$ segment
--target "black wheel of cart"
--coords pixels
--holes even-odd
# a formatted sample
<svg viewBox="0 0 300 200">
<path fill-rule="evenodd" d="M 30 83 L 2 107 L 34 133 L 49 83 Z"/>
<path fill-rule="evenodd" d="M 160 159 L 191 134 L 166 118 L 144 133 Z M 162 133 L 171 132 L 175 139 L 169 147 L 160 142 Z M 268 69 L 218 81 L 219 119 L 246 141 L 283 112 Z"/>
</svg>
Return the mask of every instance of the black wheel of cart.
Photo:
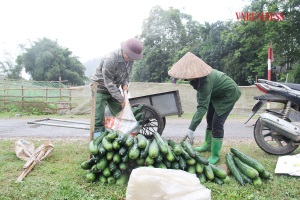
<svg viewBox="0 0 300 200">
<path fill-rule="evenodd" d="M 152 138 L 155 131 L 159 133 L 161 135 L 163 131 L 165 126 L 163 118 L 159 112 L 153 107 L 151 105 L 143 104 L 142 111 L 142 120 L 140 132 L 142 134 L 146 137 L 148 138 Z M 133 107 L 137 107 L 141 104 L 134 104 L 130 106 Z"/>
<path fill-rule="evenodd" d="M 162 117 L 164 124 L 163 130 L 164 130 L 166 123 L 166 118 L 164 117 Z"/>
</svg>

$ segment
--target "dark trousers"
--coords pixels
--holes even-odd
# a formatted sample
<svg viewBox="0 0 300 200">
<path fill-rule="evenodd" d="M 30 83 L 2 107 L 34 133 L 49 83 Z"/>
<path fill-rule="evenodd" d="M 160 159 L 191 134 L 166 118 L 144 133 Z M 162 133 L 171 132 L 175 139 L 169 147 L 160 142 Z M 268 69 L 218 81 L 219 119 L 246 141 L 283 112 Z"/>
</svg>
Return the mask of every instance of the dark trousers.
<svg viewBox="0 0 300 200">
<path fill-rule="evenodd" d="M 112 115 L 114 116 L 119 113 L 122 109 L 121 103 L 119 102 L 110 95 L 112 94 L 107 93 L 97 92 L 96 100 L 95 113 L 95 132 L 103 132 L 105 127 L 104 128 L 105 118 L 105 109 L 107 105 L 110 110 Z"/>
<path fill-rule="evenodd" d="M 223 138 L 224 136 L 224 124 L 226 120 L 232 109 L 231 109 L 227 112 L 220 116 L 218 116 L 212 104 L 210 102 L 206 116 L 207 124 L 207 130 L 211 130 L 212 132 L 212 137 L 215 138 Z"/>
</svg>

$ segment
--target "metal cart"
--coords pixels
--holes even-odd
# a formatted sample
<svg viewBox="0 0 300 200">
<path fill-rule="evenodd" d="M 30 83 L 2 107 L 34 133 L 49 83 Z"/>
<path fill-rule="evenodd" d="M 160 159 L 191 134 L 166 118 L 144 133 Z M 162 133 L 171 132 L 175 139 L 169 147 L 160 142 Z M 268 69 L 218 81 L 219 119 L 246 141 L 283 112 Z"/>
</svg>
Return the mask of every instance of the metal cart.
<svg viewBox="0 0 300 200">
<path fill-rule="evenodd" d="M 176 91 L 171 91 L 167 92 L 159 93 L 131 98 L 129 100 L 132 107 L 136 107 L 143 103 L 142 111 L 143 117 L 140 132 L 144 135 L 149 137 L 152 136 L 154 131 L 160 133 L 161 135 L 165 127 L 166 121 L 167 116 L 177 115 L 180 117 L 183 112 L 180 99 L 178 90 L 174 90 Z"/>
<path fill-rule="evenodd" d="M 131 98 L 128 100 L 133 108 L 143 104 L 142 110 L 143 116 L 141 126 L 140 133 L 148 137 L 152 137 L 154 131 L 158 132 L 158 133 L 162 134 L 166 124 L 166 116 L 178 115 L 180 117 L 183 113 L 179 93 L 178 89 L 173 91 L 165 92 L 153 94 Z M 51 118 L 45 118 L 47 119 L 42 119 L 28 122 L 28 124 L 34 124 L 54 126 L 63 127 L 83 129 L 89 130 L 90 123 L 86 122 L 74 121 L 66 120 Z"/>
</svg>

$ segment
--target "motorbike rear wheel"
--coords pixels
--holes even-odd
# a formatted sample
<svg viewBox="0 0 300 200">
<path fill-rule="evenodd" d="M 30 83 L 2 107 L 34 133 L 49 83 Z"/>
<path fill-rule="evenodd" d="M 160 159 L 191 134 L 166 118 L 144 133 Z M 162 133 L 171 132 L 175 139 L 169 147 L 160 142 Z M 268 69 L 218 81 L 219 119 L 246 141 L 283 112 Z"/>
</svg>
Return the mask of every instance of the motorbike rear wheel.
<svg viewBox="0 0 300 200">
<path fill-rule="evenodd" d="M 258 146 L 264 151 L 270 154 L 277 155 L 284 155 L 293 152 L 298 146 L 294 145 L 292 140 L 263 125 L 263 124 L 259 118 L 256 122 L 254 128 L 254 138 Z M 289 118 L 286 120 L 290 122 Z"/>
</svg>

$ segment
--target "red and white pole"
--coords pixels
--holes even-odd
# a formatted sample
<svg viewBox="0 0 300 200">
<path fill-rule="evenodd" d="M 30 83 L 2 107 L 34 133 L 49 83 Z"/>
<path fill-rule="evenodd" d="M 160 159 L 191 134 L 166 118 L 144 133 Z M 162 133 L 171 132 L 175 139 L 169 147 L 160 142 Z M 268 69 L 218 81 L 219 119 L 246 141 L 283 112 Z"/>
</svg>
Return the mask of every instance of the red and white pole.
<svg viewBox="0 0 300 200">
<path fill-rule="evenodd" d="M 268 49 L 268 80 L 271 80 L 271 68 L 272 64 L 271 64 L 273 60 L 273 54 L 272 43 Z"/>
<path fill-rule="evenodd" d="M 271 71 L 272 61 L 274 60 L 273 56 L 273 52 L 272 45 L 271 43 L 268 49 L 268 80 L 271 81 Z M 271 103 L 267 102 L 267 109 L 270 109 L 270 104 Z"/>
</svg>

